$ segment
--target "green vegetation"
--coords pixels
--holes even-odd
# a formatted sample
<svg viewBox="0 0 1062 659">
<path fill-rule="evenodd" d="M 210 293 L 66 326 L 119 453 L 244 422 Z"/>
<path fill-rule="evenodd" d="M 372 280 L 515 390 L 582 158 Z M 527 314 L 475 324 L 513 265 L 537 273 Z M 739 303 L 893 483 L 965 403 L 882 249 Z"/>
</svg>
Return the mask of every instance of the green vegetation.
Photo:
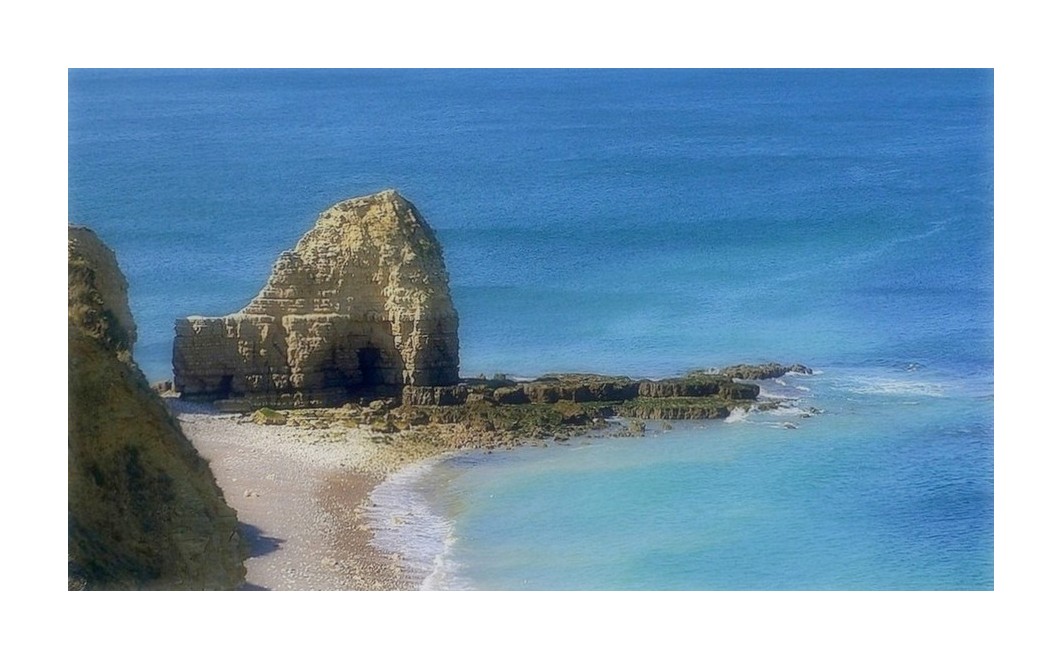
<svg viewBox="0 0 1062 659">
<path fill-rule="evenodd" d="M 261 425 L 285 425 L 287 422 L 287 415 L 267 407 L 264 407 L 257 410 L 251 417 L 252 422 Z"/>
<path fill-rule="evenodd" d="M 640 397 L 631 401 L 627 401 L 616 407 L 616 414 L 626 417 L 644 419 L 688 420 L 726 418 L 734 407 L 748 407 L 750 403 L 740 403 L 717 396 L 708 397 L 687 397 L 653 398 Z"/>
</svg>

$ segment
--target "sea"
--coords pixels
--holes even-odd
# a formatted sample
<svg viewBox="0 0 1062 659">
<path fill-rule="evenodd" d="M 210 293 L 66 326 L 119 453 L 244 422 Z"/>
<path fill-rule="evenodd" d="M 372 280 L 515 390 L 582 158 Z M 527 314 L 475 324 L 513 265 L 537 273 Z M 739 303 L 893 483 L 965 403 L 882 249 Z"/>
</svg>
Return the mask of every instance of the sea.
<svg viewBox="0 0 1062 659">
<path fill-rule="evenodd" d="M 802 362 L 815 372 L 762 382 L 763 396 L 779 406 L 722 420 L 652 423 L 639 438 L 588 437 L 507 451 L 459 453 L 412 466 L 385 481 L 373 494 L 377 545 L 402 556 L 422 588 L 496 590 L 994 590 L 993 71 L 987 70 L 490 70 L 71 70 L 69 74 L 69 223 L 91 226 L 119 257 L 139 331 L 135 358 L 150 380 L 169 379 L 175 318 L 235 312 L 259 292 L 277 256 L 311 227 L 317 214 L 337 201 L 394 187 L 418 207 L 442 243 L 460 326 L 461 374 L 530 378 L 553 372 L 590 372 L 660 378 L 743 362 Z"/>
</svg>

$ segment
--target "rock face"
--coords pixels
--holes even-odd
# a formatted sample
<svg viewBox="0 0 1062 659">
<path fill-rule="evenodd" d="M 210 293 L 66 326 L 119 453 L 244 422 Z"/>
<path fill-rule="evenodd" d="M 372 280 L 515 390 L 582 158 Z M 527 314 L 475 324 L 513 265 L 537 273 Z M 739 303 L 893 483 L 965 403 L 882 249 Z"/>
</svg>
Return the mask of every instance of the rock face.
<svg viewBox="0 0 1062 659">
<path fill-rule="evenodd" d="M 563 401 L 578 403 L 621 402 L 642 399 L 705 398 L 714 397 L 727 401 L 751 401 L 757 399 L 761 388 L 756 384 L 734 381 L 731 377 L 718 374 L 693 373 L 687 376 L 662 380 L 633 380 L 629 377 L 588 374 L 566 374 L 550 375 L 531 381 L 519 383 L 507 380 L 466 380 L 457 385 L 442 387 L 409 387 L 403 393 L 402 404 L 409 406 L 438 406 L 459 405 L 480 400 L 503 405 L 538 404 L 552 404 Z"/>
<path fill-rule="evenodd" d="M 88 229 L 70 227 L 68 243 L 68 389 L 68 577 L 70 588 L 107 589 L 219 589 L 236 587 L 244 580 L 243 550 L 235 512 L 226 505 L 206 462 L 199 456 L 130 357 L 136 330 L 126 299 L 126 284 L 112 252 Z"/>
<path fill-rule="evenodd" d="M 293 250 L 281 254 L 264 289 L 240 312 L 219 318 L 191 317 L 177 320 L 173 359 L 176 389 L 185 398 L 244 400 L 250 406 L 295 407 L 341 403 L 357 396 L 396 395 L 405 387 L 454 385 L 458 380 L 458 318 L 451 299 L 441 248 L 434 234 L 413 205 L 391 189 L 374 195 L 344 201 L 323 212 Z"/>
<path fill-rule="evenodd" d="M 132 363 L 131 352 L 137 337 L 137 329 L 128 305 L 127 283 L 118 266 L 114 253 L 100 241 L 91 230 L 81 227 L 69 227 L 68 232 L 68 314 L 70 324 L 100 342 L 125 363 Z"/>
</svg>

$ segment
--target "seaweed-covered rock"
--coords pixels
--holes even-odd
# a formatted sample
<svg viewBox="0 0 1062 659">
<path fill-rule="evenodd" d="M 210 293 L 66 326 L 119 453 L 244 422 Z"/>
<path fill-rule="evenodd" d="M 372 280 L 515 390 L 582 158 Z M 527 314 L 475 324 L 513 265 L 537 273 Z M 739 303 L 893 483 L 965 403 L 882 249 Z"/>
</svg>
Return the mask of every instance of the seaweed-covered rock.
<svg viewBox="0 0 1062 659">
<path fill-rule="evenodd" d="M 251 415 L 251 421 L 259 425 L 285 425 L 287 422 L 287 417 L 282 413 L 276 411 L 270 408 L 260 408 Z"/>
<path fill-rule="evenodd" d="M 730 378 L 753 380 L 779 378 L 791 372 L 801 374 L 813 374 L 812 369 L 802 364 L 792 364 L 787 366 L 776 362 L 754 365 L 742 364 L 729 366 L 720 370 L 718 374 Z"/>
</svg>

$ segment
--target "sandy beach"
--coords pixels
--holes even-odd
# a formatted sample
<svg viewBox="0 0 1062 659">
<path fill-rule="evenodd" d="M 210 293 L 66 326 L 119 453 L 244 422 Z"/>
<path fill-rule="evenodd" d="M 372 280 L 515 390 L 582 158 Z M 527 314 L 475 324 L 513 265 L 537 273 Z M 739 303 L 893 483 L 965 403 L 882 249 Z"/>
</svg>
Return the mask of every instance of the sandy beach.
<svg viewBox="0 0 1062 659">
<path fill-rule="evenodd" d="M 183 429 L 202 456 L 207 459 L 227 502 L 237 511 L 243 533 L 250 546 L 245 590 L 406 590 L 418 587 L 403 570 L 398 555 L 384 555 L 371 545 L 372 532 L 363 517 L 369 494 L 388 474 L 418 458 L 396 450 L 366 428 L 316 428 L 260 425 L 250 422 L 246 416 L 216 413 L 209 407 L 169 401 Z"/>
</svg>

